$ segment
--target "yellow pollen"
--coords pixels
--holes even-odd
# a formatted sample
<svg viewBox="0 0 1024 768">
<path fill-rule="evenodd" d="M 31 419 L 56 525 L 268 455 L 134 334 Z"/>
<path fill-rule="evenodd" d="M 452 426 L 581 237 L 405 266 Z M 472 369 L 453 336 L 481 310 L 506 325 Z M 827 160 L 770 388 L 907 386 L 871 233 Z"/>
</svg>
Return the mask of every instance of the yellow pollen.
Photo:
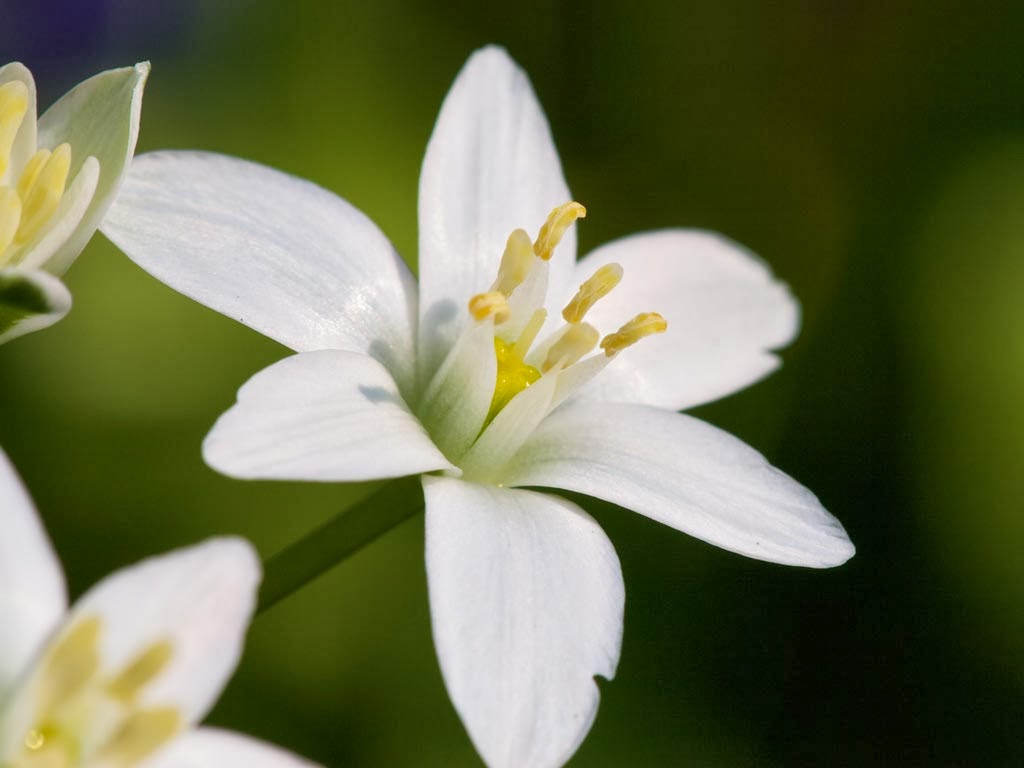
<svg viewBox="0 0 1024 768">
<path fill-rule="evenodd" d="M 500 263 L 497 278 L 489 290 L 501 292 L 507 297 L 524 281 L 532 268 L 534 260 L 533 247 L 528 234 L 522 229 L 516 229 L 510 235 Z"/>
<path fill-rule="evenodd" d="M 21 223 L 15 239 L 17 243 L 22 244 L 30 240 L 40 229 L 55 211 L 64 192 L 71 162 L 71 149 L 69 144 L 65 143 L 57 147 L 51 154 L 44 150 L 37 152 L 28 165 L 18 185 L 18 191 L 21 196 L 23 206 Z M 37 161 L 45 152 L 46 156 L 41 161 Z"/>
<path fill-rule="evenodd" d="M 469 301 L 468 308 L 471 315 L 475 320 L 481 321 L 493 316 L 495 324 L 500 324 L 509 318 L 510 313 L 506 296 L 499 291 L 492 291 L 475 295 Z"/>
<path fill-rule="evenodd" d="M 533 247 L 534 252 L 538 258 L 546 261 L 550 259 L 554 251 L 567 230 L 577 219 L 586 217 L 586 208 L 577 202 L 571 201 L 552 210 L 544 224 L 541 228 Z"/>
<path fill-rule="evenodd" d="M 22 206 L 20 197 L 14 190 L 8 187 L 0 187 L 0 267 L 4 263 L 3 254 L 14 239 L 21 219 Z"/>
<path fill-rule="evenodd" d="M 510 344 L 499 338 L 495 338 L 494 343 L 497 366 L 497 373 L 495 389 L 487 418 L 488 424 L 513 397 L 537 381 L 541 375 L 537 369 L 524 363 L 522 358 L 516 351 L 516 345 Z"/>
<path fill-rule="evenodd" d="M 660 314 L 653 312 L 639 314 L 622 326 L 617 332 L 607 335 L 601 341 L 600 346 L 609 358 L 645 337 L 654 334 L 663 332 L 667 330 L 667 322 Z"/>
<path fill-rule="evenodd" d="M 610 263 L 601 267 L 588 279 L 582 284 L 574 297 L 562 311 L 563 318 L 570 323 L 579 323 L 596 302 L 608 294 L 618 285 L 622 278 L 623 271 L 620 265 L 616 263 Z"/>
<path fill-rule="evenodd" d="M 569 325 L 564 333 L 549 349 L 541 370 L 546 373 L 555 368 L 561 369 L 573 364 L 593 349 L 597 343 L 600 335 L 596 328 L 586 323 L 574 323 Z"/>
<path fill-rule="evenodd" d="M 28 107 L 28 88 L 20 81 L 11 81 L 0 85 L 0 178 L 6 173 L 10 162 L 10 156 L 14 142 Z"/>
</svg>

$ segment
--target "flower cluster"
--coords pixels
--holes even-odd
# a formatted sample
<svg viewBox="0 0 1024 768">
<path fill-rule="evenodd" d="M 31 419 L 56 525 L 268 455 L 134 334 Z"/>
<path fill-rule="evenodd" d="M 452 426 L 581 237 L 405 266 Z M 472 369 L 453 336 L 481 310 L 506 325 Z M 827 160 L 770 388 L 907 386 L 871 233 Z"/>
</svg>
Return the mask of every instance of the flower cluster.
<svg viewBox="0 0 1024 768">
<path fill-rule="evenodd" d="M 237 404 L 219 419 L 203 445 L 208 464 L 240 478 L 353 481 L 421 474 L 426 510 L 426 561 L 434 639 L 447 689 L 479 753 L 490 766 L 553 766 L 568 760 L 591 727 L 599 700 L 594 676 L 613 677 L 621 648 L 624 589 L 615 549 L 593 519 L 573 502 L 532 488 L 563 489 L 616 503 L 719 546 L 756 558 L 811 567 L 837 566 L 854 553 L 845 531 L 811 493 L 738 440 L 677 410 L 722 397 L 764 376 L 779 363 L 771 351 L 791 341 L 798 327 L 798 306 L 757 257 L 715 234 L 670 229 L 622 238 L 576 261 L 575 222 L 586 210 L 569 195 L 547 122 L 525 75 L 500 48 L 474 53 L 447 96 L 427 149 L 420 180 L 419 287 L 388 240 L 366 216 L 321 187 L 250 162 L 205 153 L 161 152 L 141 156 L 102 229 L 128 256 L 170 286 L 281 342 L 298 352 L 257 374 L 239 390 Z"/>
<path fill-rule="evenodd" d="M 0 341 L 49 324 L 66 312 L 71 300 L 58 280 L 97 226 L 125 253 L 164 283 L 290 347 L 297 353 L 252 376 L 203 442 L 205 461 L 232 477 L 340 482 L 421 475 L 425 512 L 427 573 L 434 642 L 447 690 L 479 754 L 489 766 L 562 766 L 591 728 L 600 698 L 594 676 L 614 677 L 623 635 L 624 584 L 615 549 L 597 523 L 559 490 L 605 500 L 731 551 L 767 561 L 818 568 L 839 565 L 855 552 L 844 530 L 812 493 L 727 433 L 678 411 L 736 392 L 771 372 L 799 328 L 799 306 L 764 263 L 740 246 L 709 232 L 673 229 L 628 236 L 576 259 L 576 225 L 588 212 L 570 193 L 542 110 L 525 75 L 503 50 L 490 46 L 472 55 L 446 97 L 424 159 L 419 194 L 419 283 L 378 227 L 345 201 L 316 185 L 251 162 L 209 153 L 168 151 L 132 158 L 146 65 L 103 73 L 70 92 L 36 123 L 33 80 L 18 63 L 0 69 Z M 68 611 L 60 569 L 23 488 L 0 454 L 0 502 L 6 533 L 0 544 L 0 768 L 70 768 L 74 766 L 302 766 L 300 759 L 239 735 L 192 727 L 203 717 L 238 660 L 261 569 L 250 546 L 238 539 L 217 539 L 121 570 L 98 585 Z"/>
</svg>

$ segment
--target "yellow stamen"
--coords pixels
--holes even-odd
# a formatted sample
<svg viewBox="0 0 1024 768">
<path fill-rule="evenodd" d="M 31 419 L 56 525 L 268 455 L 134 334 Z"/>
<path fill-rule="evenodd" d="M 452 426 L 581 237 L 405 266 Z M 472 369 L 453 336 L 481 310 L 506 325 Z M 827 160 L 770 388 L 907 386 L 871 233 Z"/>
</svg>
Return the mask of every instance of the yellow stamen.
<svg viewBox="0 0 1024 768">
<path fill-rule="evenodd" d="M 588 279 L 581 285 L 576 295 L 563 310 L 562 314 L 567 323 L 579 323 L 596 302 L 612 291 L 620 283 L 623 273 L 621 266 L 616 263 L 610 263 L 601 267 Z"/>
<path fill-rule="evenodd" d="M 28 195 L 41 171 L 51 156 L 51 151 L 44 149 L 39 149 L 28 161 L 22 171 L 17 184 L 17 192 L 23 200 Z"/>
<path fill-rule="evenodd" d="M 496 336 L 494 343 L 497 364 L 497 373 L 495 389 L 487 418 L 488 424 L 492 418 L 520 392 L 528 387 L 539 379 L 541 375 L 537 369 L 524 363 L 522 357 L 516 352 L 516 345 L 511 345 Z"/>
<path fill-rule="evenodd" d="M 40 702 L 40 711 L 47 712 L 76 695 L 97 673 L 100 661 L 99 652 L 99 643 L 101 624 L 99 617 L 88 617 L 77 622 L 53 647 L 43 669 L 43 695 Z"/>
<path fill-rule="evenodd" d="M 183 720 L 181 713 L 174 707 L 156 707 L 149 709 L 136 710 L 125 719 L 115 734 L 99 753 L 100 760 L 105 764 L 126 767 L 136 765 L 176 735 L 182 726 Z"/>
<path fill-rule="evenodd" d="M 528 234 L 522 229 L 516 229 L 510 235 L 500 263 L 497 278 L 489 290 L 501 292 L 507 297 L 524 281 L 533 266 L 534 258 L 533 247 Z"/>
<path fill-rule="evenodd" d="M 23 192 L 19 181 L 19 191 L 22 197 L 23 205 L 22 221 L 15 239 L 20 244 L 29 241 L 49 219 L 56 209 L 64 192 L 71 161 L 71 149 L 69 144 L 65 143 L 57 147 L 42 167 L 36 171 L 30 187 Z"/>
<path fill-rule="evenodd" d="M 526 355 L 544 324 L 547 317 L 547 311 L 542 308 L 538 308 L 533 313 L 517 339 L 512 345 L 512 350 L 521 357 Z"/>
<path fill-rule="evenodd" d="M 621 327 L 617 332 L 607 335 L 601 341 L 600 346 L 609 358 L 645 337 L 652 334 L 661 333 L 667 330 L 667 321 L 658 313 L 651 312 L 639 314 Z"/>
<path fill-rule="evenodd" d="M 534 253 L 541 259 L 546 261 L 550 259 L 554 250 L 562 239 L 566 230 L 578 219 L 586 217 L 586 209 L 579 203 L 571 201 L 553 209 L 542 227 L 533 246 Z"/>
<path fill-rule="evenodd" d="M 28 88 L 20 81 L 10 81 L 0 86 L 0 178 L 6 173 L 10 162 L 10 156 L 15 138 L 21 125 L 28 106 Z"/>
<path fill-rule="evenodd" d="M 561 369 L 573 364 L 593 349 L 597 343 L 600 335 L 596 328 L 586 323 L 573 323 L 568 326 L 563 334 L 549 349 L 541 370 L 546 373 L 555 368 Z"/>
<path fill-rule="evenodd" d="M 173 654 L 173 649 L 169 641 L 160 641 L 148 647 L 124 668 L 115 678 L 108 682 L 107 689 L 112 696 L 127 703 L 133 700 L 144 687 L 165 669 Z"/>
<path fill-rule="evenodd" d="M 4 261 L 3 254 L 14 239 L 21 219 L 22 206 L 20 197 L 14 190 L 8 187 L 0 187 L 0 267 Z"/>
<path fill-rule="evenodd" d="M 471 315 L 475 320 L 481 321 L 493 316 L 495 324 L 499 324 L 508 319 L 510 313 L 506 296 L 497 290 L 475 295 L 469 301 L 468 308 Z"/>
</svg>

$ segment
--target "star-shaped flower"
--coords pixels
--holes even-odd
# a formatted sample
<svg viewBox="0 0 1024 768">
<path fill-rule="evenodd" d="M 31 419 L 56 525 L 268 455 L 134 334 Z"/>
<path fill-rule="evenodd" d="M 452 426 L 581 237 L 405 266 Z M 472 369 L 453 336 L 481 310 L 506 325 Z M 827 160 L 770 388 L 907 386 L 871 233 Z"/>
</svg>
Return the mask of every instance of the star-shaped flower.
<svg viewBox="0 0 1024 768">
<path fill-rule="evenodd" d="M 252 548 L 243 539 L 221 538 L 147 560 L 114 573 L 94 586 L 69 611 L 62 571 L 29 498 L 4 454 L 0 451 L 0 511 L 4 533 L 0 538 L 0 768 L 315 768 L 312 764 L 241 734 L 210 728 L 193 728 L 213 704 L 239 660 L 260 577 L 260 564 Z"/>
<path fill-rule="evenodd" d="M 71 306 L 71 296 L 59 278 L 71 265 L 94 233 L 119 187 L 136 145 L 143 87 L 150 68 L 148 63 L 102 72 L 71 89 L 36 122 L 36 87 L 30 71 L 16 61 L 0 68 L 0 343 L 52 324 L 64 316 Z"/>
<path fill-rule="evenodd" d="M 420 289 L 387 239 L 362 213 L 318 186 L 251 163 L 212 154 L 168 152 L 140 156 L 102 230 L 130 256 L 167 284 L 299 351 L 251 378 L 204 442 L 205 460 L 227 474 L 247 478 L 355 481 L 422 473 L 426 507 L 426 558 L 434 639 L 447 689 L 478 751 L 490 766 L 553 766 L 568 761 L 594 721 L 599 695 L 593 676 L 613 677 L 620 651 L 624 591 L 618 559 L 605 534 L 581 508 L 561 497 L 524 488 L 566 489 L 616 503 L 732 551 L 775 562 L 817 567 L 841 564 L 855 551 L 840 524 L 803 488 L 738 439 L 677 411 L 741 389 L 779 365 L 771 350 L 789 342 L 798 329 L 798 306 L 761 261 L 713 233 L 671 230 L 636 235 L 605 245 L 577 263 L 573 222 L 586 213 L 569 195 L 546 120 L 524 73 L 500 49 L 486 48 L 470 59 L 447 96 L 428 147 L 420 181 Z"/>
</svg>

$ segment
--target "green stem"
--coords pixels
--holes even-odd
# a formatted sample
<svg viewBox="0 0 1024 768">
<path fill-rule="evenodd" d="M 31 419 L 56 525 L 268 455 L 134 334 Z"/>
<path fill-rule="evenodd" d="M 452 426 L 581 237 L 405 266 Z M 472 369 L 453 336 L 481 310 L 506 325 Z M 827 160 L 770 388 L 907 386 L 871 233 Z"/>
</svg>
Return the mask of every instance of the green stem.
<svg viewBox="0 0 1024 768">
<path fill-rule="evenodd" d="M 423 500 L 418 477 L 413 476 L 392 481 L 265 561 L 264 576 L 257 606 L 257 614 L 264 612 L 283 599 L 326 572 L 365 546 L 423 509 Z"/>
</svg>

